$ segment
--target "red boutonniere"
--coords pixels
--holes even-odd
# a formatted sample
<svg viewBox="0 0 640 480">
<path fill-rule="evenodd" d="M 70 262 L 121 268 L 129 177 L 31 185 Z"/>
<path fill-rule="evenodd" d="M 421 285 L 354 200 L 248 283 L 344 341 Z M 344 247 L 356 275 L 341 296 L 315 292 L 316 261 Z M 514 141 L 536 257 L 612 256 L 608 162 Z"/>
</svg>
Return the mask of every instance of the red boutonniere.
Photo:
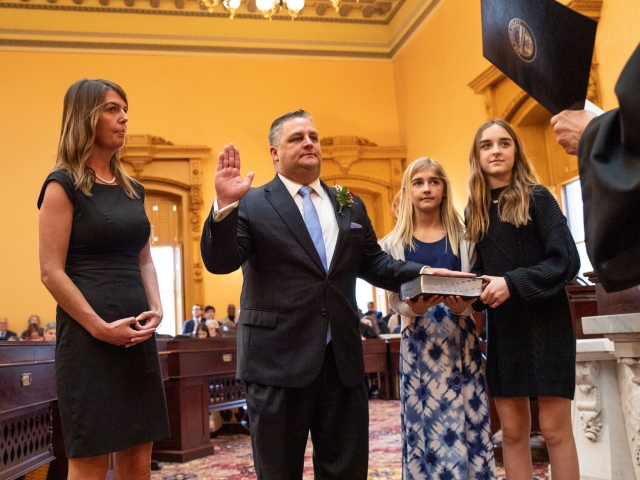
<svg viewBox="0 0 640 480">
<path fill-rule="evenodd" d="M 337 194 L 337 200 L 339 204 L 339 209 L 338 214 L 343 215 L 343 208 L 346 207 L 350 208 L 354 202 L 354 194 L 345 186 L 341 186 L 334 182 L 334 188 Z"/>
</svg>

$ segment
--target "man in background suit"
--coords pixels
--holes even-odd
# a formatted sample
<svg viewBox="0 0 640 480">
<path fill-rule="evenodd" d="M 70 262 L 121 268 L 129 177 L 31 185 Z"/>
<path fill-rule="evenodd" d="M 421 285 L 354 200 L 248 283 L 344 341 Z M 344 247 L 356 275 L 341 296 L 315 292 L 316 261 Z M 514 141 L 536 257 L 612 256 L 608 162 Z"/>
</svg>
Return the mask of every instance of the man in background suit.
<svg viewBox="0 0 640 480">
<path fill-rule="evenodd" d="M 202 306 L 199 304 L 194 304 L 192 308 L 192 318 L 184 322 L 183 326 L 182 335 L 195 335 L 195 332 L 199 324 L 205 322 L 205 319 L 202 317 L 203 313 Z"/>
<path fill-rule="evenodd" d="M 16 333 L 8 330 L 8 319 L 5 317 L 1 317 L 0 320 L 0 341 L 4 341 L 9 339 L 10 337 L 15 336 L 16 336 Z"/>
<path fill-rule="evenodd" d="M 398 290 L 401 284 L 414 278 L 420 273 L 421 265 L 397 261 L 381 251 L 364 205 L 358 197 L 340 215 L 336 191 L 319 180 L 322 156 L 318 133 L 308 113 L 299 109 L 274 120 L 269 135 L 270 151 L 277 176 L 262 187 L 250 189 L 253 173 L 241 179 L 239 151 L 231 144 L 219 154 L 215 182 L 217 198 L 203 229 L 201 249 L 205 266 L 211 273 L 228 274 L 242 266 L 243 282 L 238 337 L 238 378 L 245 381 L 255 467 L 259 480 L 302 479 L 305 449 L 309 430 L 314 444 L 315 479 L 358 480 L 367 478 L 368 450 L 368 405 L 363 356 L 355 294 L 356 277 L 360 277 L 372 284 L 390 290 Z"/>
<path fill-rule="evenodd" d="M 551 122 L 558 136 L 558 141 L 570 155 L 578 155 L 579 167 L 584 209 L 585 237 L 588 255 L 602 285 L 609 292 L 620 291 L 640 284 L 640 223 L 637 219 L 640 213 L 640 46 L 639 44 L 622 71 L 615 88 L 620 107 L 598 116 L 585 110 L 564 111 L 552 118 Z"/>
</svg>

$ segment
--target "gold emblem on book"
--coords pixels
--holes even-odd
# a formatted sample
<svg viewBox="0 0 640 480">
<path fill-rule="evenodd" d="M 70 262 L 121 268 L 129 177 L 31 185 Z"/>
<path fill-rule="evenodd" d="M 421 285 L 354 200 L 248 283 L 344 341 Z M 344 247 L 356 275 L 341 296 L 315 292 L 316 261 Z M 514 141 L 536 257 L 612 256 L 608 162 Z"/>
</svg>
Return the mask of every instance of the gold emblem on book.
<svg viewBox="0 0 640 480">
<path fill-rule="evenodd" d="M 536 40 L 531 29 L 523 20 L 514 17 L 509 24 L 508 29 L 510 41 L 517 55 L 526 62 L 531 62 L 535 59 L 537 52 Z"/>
</svg>

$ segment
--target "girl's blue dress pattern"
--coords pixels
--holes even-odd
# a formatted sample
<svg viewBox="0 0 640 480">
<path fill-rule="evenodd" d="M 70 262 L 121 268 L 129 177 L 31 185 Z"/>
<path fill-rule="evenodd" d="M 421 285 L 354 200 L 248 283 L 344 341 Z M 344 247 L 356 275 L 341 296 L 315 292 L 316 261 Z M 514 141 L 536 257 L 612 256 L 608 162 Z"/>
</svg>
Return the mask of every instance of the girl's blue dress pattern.
<svg viewBox="0 0 640 480">
<path fill-rule="evenodd" d="M 456 316 L 442 303 L 433 307 L 402 332 L 400 368 L 400 390 L 403 443 L 403 479 L 408 480 L 495 480 L 495 472 L 492 439 L 481 354 L 474 319 Z M 433 243 L 423 243 L 414 239 L 417 247 L 416 251 L 405 250 L 405 259 L 432 266 L 460 270 L 460 259 L 453 255 L 446 239 Z"/>
</svg>

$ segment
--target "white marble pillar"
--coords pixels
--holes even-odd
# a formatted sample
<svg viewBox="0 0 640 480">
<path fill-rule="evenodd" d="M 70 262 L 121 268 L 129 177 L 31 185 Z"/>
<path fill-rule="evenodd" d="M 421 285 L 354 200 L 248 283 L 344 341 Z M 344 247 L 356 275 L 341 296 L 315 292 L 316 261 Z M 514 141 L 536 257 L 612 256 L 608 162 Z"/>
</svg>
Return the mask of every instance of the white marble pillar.
<svg viewBox="0 0 640 480">
<path fill-rule="evenodd" d="M 582 321 L 584 334 L 603 334 L 614 343 L 614 354 L 617 361 L 616 366 L 617 386 L 625 427 L 626 438 L 628 447 L 626 454 L 630 460 L 633 470 L 624 476 L 616 477 L 622 480 L 633 479 L 640 480 L 640 313 L 629 313 L 631 314 L 604 315 L 593 317 L 584 317 Z M 623 436 L 621 431 L 618 436 Z M 613 457 L 612 462 L 617 461 Z"/>
<path fill-rule="evenodd" d="M 613 342 L 606 339 L 577 340 L 576 379 L 576 389 L 575 398 L 572 404 L 572 422 L 579 460 L 581 480 L 614 480 L 633 479 L 634 473 L 627 441 L 619 393 Z"/>
</svg>

